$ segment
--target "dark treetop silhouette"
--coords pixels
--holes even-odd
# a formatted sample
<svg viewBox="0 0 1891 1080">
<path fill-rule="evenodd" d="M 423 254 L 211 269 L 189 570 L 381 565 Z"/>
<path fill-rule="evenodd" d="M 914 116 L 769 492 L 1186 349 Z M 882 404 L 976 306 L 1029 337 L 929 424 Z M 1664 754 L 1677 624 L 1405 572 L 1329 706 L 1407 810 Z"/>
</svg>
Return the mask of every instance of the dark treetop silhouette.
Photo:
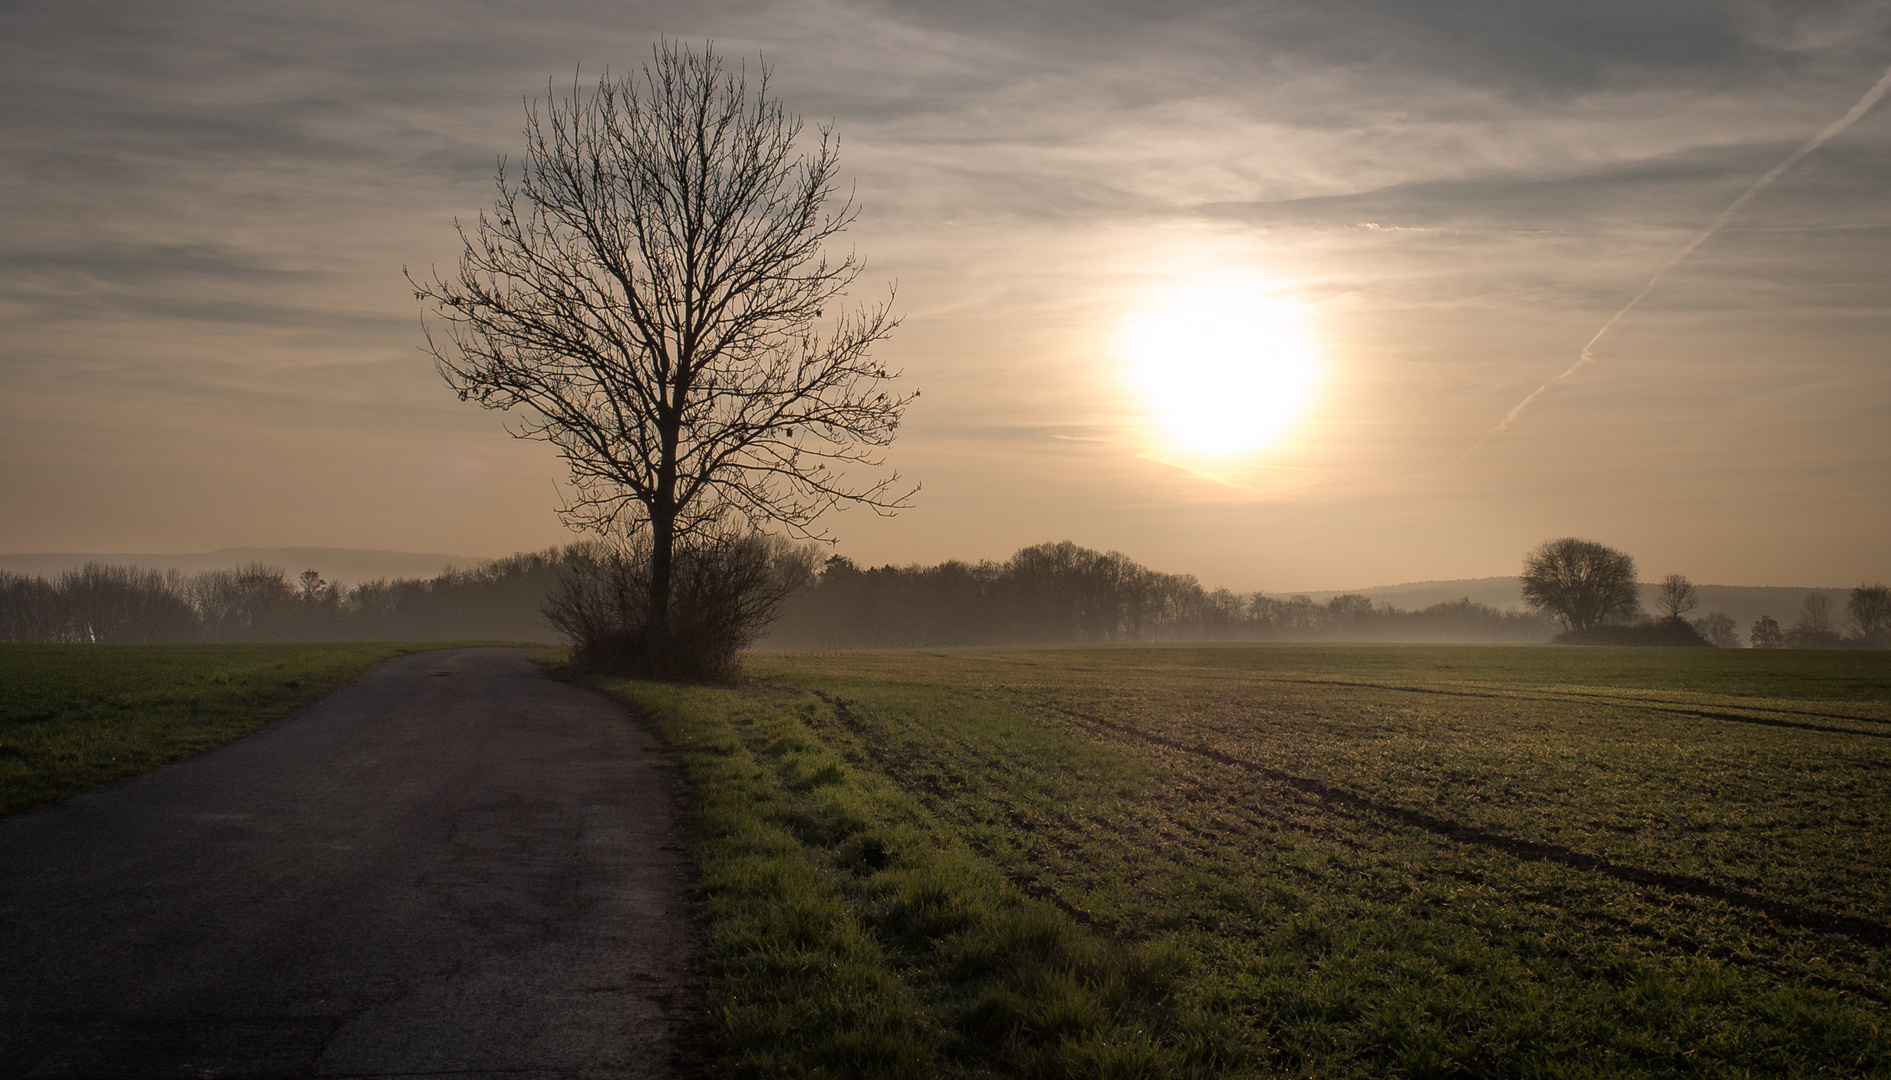
<svg viewBox="0 0 1891 1080">
<path fill-rule="evenodd" d="M 1631 556 L 1601 544 L 1572 537 L 1546 541 L 1527 554 L 1522 575 L 1522 595 L 1529 607 L 1557 616 L 1570 631 L 1587 631 L 1608 622 L 1633 620 L 1640 612 L 1636 567 Z"/>
<path fill-rule="evenodd" d="M 1669 574 L 1664 577 L 1659 586 L 1659 605 L 1664 618 L 1671 620 L 1680 620 L 1689 612 L 1699 606 L 1699 590 L 1686 576 L 1679 574 Z"/>
<path fill-rule="evenodd" d="M 482 213 L 452 279 L 410 280 L 448 326 L 444 342 L 427 334 L 439 371 L 463 398 L 491 409 L 520 409 L 514 435 L 550 441 L 569 465 L 575 493 L 561 511 L 568 523 L 609 535 L 648 534 L 648 623 L 659 630 L 668 622 L 674 554 L 679 542 L 712 541 L 742 527 L 784 526 L 792 535 L 812 536 L 817 517 L 840 502 L 861 503 L 887 512 L 907 504 L 896 473 L 854 484 L 844 474 L 850 466 L 876 469 L 912 395 L 891 392 L 869 351 L 897 325 L 888 302 L 841 311 L 842 297 L 864 268 L 853 254 L 829 263 L 822 245 L 848 227 L 858 213 L 850 198 L 828 205 L 836 184 L 837 141 L 826 127 L 811 154 L 795 152 L 803 124 L 768 95 L 769 68 L 762 66 L 754 92 L 712 52 L 663 43 L 638 77 L 613 78 L 528 110 L 526 158 L 515 178 L 502 159 L 492 213 Z"/>
</svg>

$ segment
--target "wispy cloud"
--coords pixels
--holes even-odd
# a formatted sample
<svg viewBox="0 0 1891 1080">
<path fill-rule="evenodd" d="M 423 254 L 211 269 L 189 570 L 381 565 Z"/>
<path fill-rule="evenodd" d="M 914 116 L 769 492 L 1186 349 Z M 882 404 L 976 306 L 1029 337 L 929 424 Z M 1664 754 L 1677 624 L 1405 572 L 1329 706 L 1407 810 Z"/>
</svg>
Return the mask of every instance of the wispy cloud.
<svg viewBox="0 0 1891 1080">
<path fill-rule="evenodd" d="M 1602 326 L 1581 350 L 1578 358 L 1571 366 L 1521 400 L 1489 434 L 1505 432 L 1531 404 L 1557 383 L 1566 380 L 1594 360 L 1593 350 L 1604 337 L 1651 293 L 1664 275 L 1691 255 L 1726 226 L 1754 197 L 1808 155 L 1850 127 L 1883 98 L 1891 86 L 1891 68 L 1857 103 L 1840 118 L 1821 130 L 1756 180 L 1720 212 L 1709 225 L 1685 244 L 1658 269 L 1643 288 Z"/>
</svg>

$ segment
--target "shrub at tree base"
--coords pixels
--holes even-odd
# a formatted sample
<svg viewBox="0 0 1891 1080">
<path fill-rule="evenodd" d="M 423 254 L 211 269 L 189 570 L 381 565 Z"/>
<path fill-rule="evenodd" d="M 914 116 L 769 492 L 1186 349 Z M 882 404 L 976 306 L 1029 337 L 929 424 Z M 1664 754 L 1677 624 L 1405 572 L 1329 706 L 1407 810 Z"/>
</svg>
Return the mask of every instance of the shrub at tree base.
<svg viewBox="0 0 1891 1080">
<path fill-rule="evenodd" d="M 623 542 L 585 546 L 571 558 L 571 570 L 546 603 L 545 617 L 573 642 L 572 665 L 581 671 L 683 682 L 728 681 L 737 671 L 737 654 L 750 644 L 775 615 L 783 598 L 807 582 L 813 573 L 814 557 L 811 547 L 757 534 L 714 536 L 677 547 L 671 570 L 671 600 L 666 619 L 651 617 L 652 549 L 646 533 Z"/>
<path fill-rule="evenodd" d="M 1627 625 L 1601 625 L 1582 630 L 1570 630 L 1554 638 L 1556 644 L 1670 647 L 1715 647 L 1692 625 L 1681 618 L 1669 618 Z"/>
</svg>

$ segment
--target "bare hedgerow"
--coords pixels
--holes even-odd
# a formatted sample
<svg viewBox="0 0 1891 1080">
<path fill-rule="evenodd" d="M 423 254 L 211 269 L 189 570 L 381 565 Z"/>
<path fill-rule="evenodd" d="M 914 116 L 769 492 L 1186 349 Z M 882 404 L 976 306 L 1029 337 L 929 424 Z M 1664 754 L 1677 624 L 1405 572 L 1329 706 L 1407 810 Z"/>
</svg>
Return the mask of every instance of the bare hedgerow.
<svg viewBox="0 0 1891 1080">
<path fill-rule="evenodd" d="M 737 657 L 774 618 L 783 599 L 812 579 L 817 557 L 816 546 L 751 532 L 728 530 L 696 536 L 676 548 L 670 569 L 672 594 L 666 619 L 652 619 L 648 602 L 652 579 L 652 545 L 647 530 L 568 548 L 569 572 L 547 601 L 545 618 L 574 644 L 573 664 L 583 670 L 635 674 L 675 681 L 725 681 L 736 673 Z"/>
</svg>

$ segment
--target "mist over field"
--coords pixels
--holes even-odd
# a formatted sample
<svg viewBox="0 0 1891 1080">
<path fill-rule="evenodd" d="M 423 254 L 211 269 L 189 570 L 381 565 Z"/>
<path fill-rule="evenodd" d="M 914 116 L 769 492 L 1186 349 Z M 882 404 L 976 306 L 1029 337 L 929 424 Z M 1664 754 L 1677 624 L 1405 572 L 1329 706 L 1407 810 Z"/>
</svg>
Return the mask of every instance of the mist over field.
<svg viewBox="0 0 1891 1080">
<path fill-rule="evenodd" d="M 819 570 L 788 595 L 752 643 L 759 649 L 887 648 L 1105 642 L 1288 641 L 1543 643 L 1563 629 L 1550 615 L 1527 610 L 1519 577 L 1502 577 L 1293 594 L 1238 594 L 1065 542 L 1031 547 L 999 562 L 867 567 L 811 549 Z M 552 594 L 579 567 L 580 547 L 497 559 L 316 548 L 233 550 L 189 555 L 0 555 L 0 641 L 91 641 L 561 640 L 564 635 L 545 615 Z M 1849 590 L 1698 585 L 1697 608 L 1729 617 L 1743 646 L 1748 628 L 1765 616 L 1789 626 L 1810 597 L 1822 597 L 1829 612 L 1844 613 Z M 1638 585 L 1643 610 L 1659 610 L 1660 584 Z"/>
</svg>

